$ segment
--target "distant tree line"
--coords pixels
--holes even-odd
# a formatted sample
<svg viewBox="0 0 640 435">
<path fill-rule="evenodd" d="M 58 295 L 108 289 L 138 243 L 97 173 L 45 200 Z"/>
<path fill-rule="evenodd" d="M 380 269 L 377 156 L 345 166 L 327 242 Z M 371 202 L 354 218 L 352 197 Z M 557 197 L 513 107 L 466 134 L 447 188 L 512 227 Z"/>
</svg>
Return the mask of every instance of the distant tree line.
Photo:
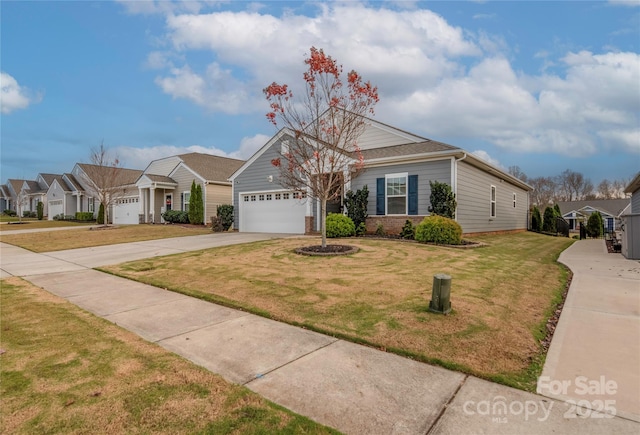
<svg viewBox="0 0 640 435">
<path fill-rule="evenodd" d="M 556 176 L 530 178 L 517 166 L 512 166 L 508 168 L 508 173 L 532 186 L 534 190 L 531 194 L 531 204 L 539 206 L 542 209 L 550 204 L 554 204 L 561 201 L 570 201 L 600 199 L 621 199 L 626 197 L 624 190 L 626 186 L 631 182 L 630 178 L 624 178 L 613 180 L 604 179 L 595 187 L 590 179 L 581 173 L 568 169 Z"/>
</svg>

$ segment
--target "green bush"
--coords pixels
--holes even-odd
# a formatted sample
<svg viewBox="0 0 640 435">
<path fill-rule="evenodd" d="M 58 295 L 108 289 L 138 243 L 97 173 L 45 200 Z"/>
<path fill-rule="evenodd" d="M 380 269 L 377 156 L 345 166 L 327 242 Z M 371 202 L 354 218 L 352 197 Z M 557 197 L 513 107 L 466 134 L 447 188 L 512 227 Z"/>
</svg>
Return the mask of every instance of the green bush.
<svg viewBox="0 0 640 435">
<path fill-rule="evenodd" d="M 603 219 L 601 215 L 598 211 L 595 211 L 588 217 L 586 229 L 588 235 L 593 238 L 598 238 L 602 236 L 603 232 L 603 227 L 604 223 Z"/>
<path fill-rule="evenodd" d="M 163 219 L 167 222 L 171 223 L 175 223 L 188 224 L 189 222 L 189 217 L 188 212 L 184 211 L 174 210 L 169 210 L 162 214 Z"/>
<path fill-rule="evenodd" d="M 450 185 L 436 181 L 430 181 L 430 186 L 431 190 L 430 199 L 431 204 L 429 210 L 432 214 L 443 216 L 452 219 L 454 218 L 457 204 L 454 193 L 453 193 Z"/>
<path fill-rule="evenodd" d="M 94 217 L 92 212 L 76 212 L 75 219 L 76 220 L 84 222 L 89 221 L 93 221 Z"/>
<path fill-rule="evenodd" d="M 382 223 L 378 223 L 376 228 L 375 235 L 383 237 L 386 236 L 386 232 Z"/>
<path fill-rule="evenodd" d="M 537 206 L 534 206 L 533 208 L 531 220 L 531 229 L 534 231 L 538 232 L 542 231 L 542 218 L 540 212 L 540 211 Z"/>
<path fill-rule="evenodd" d="M 228 204 L 225 204 L 217 206 L 217 215 L 221 220 L 223 231 L 228 231 L 233 224 L 234 220 L 234 209 L 233 205 Z"/>
<path fill-rule="evenodd" d="M 542 229 L 543 232 L 552 233 L 556 233 L 556 210 L 552 207 L 547 207 L 544 212 L 543 222 Z"/>
<path fill-rule="evenodd" d="M 368 204 L 368 197 L 369 193 L 368 188 L 365 184 L 362 189 L 357 190 L 356 192 L 348 191 L 345 196 L 345 206 L 347 210 L 347 216 L 352 219 L 357 229 L 356 234 L 368 216 L 367 210 Z M 358 235 L 365 234 L 363 233 Z"/>
<path fill-rule="evenodd" d="M 10 209 L 7 209 L 2 213 L 8 216 L 12 217 L 16 216 L 16 212 L 15 211 Z"/>
<path fill-rule="evenodd" d="M 97 223 L 101 225 L 103 225 L 105 222 L 105 211 L 104 206 L 101 202 L 99 208 L 99 209 L 97 217 Z"/>
<path fill-rule="evenodd" d="M 37 216 L 35 211 L 23 211 L 23 218 L 35 218 Z"/>
<path fill-rule="evenodd" d="M 355 225 L 351 218 L 342 214 L 338 213 L 329 213 L 326 219 L 326 235 L 328 238 L 345 237 L 349 237 L 355 235 Z"/>
<path fill-rule="evenodd" d="M 37 205 L 37 219 L 39 220 L 43 220 L 44 214 L 44 205 L 42 201 L 39 201 Z"/>
<path fill-rule="evenodd" d="M 413 240 L 415 237 L 415 228 L 412 222 L 413 221 L 411 221 L 407 219 L 401 231 L 400 236 L 404 239 Z"/>
<path fill-rule="evenodd" d="M 432 215 L 424 218 L 422 222 L 416 226 L 415 240 L 424 243 L 429 243 L 456 245 L 461 244 L 462 240 L 462 227 L 455 221 L 444 216 Z"/>
<path fill-rule="evenodd" d="M 366 226 L 365 222 L 361 222 L 356 228 L 356 236 L 361 236 L 365 235 L 366 231 Z"/>
<path fill-rule="evenodd" d="M 559 205 L 556 203 L 554 206 L 554 212 L 557 217 L 561 217 L 562 215 Z"/>
</svg>

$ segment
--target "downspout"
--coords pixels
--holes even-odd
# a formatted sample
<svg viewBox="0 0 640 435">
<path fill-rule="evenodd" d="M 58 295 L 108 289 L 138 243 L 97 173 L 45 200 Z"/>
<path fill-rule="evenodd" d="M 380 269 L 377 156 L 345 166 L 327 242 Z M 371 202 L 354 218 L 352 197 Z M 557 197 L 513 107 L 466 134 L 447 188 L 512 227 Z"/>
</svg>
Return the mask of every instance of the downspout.
<svg viewBox="0 0 640 435">
<path fill-rule="evenodd" d="M 466 151 L 463 156 L 461 158 L 457 159 L 454 158 L 453 171 L 454 184 L 453 188 L 453 192 L 455 196 L 456 200 L 455 220 L 458 221 L 458 194 L 457 190 L 458 172 L 458 162 L 462 161 L 462 160 L 466 159 L 467 155 Z"/>
</svg>

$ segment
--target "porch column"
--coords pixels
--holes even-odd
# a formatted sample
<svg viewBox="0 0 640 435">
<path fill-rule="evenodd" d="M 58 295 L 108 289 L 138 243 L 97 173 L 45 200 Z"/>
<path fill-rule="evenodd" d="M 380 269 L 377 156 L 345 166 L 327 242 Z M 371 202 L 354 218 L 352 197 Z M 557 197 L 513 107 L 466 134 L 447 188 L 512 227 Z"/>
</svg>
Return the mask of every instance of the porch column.
<svg viewBox="0 0 640 435">
<path fill-rule="evenodd" d="M 139 215 L 145 216 L 144 205 L 144 191 L 142 188 L 138 188 L 139 194 Z M 146 223 L 146 218 L 145 220 L 144 217 L 142 222 Z"/>
<path fill-rule="evenodd" d="M 155 224 L 155 188 L 153 187 L 151 188 L 150 189 L 150 199 L 149 204 L 150 208 L 151 222 Z"/>
<path fill-rule="evenodd" d="M 81 212 L 82 206 L 81 208 L 82 202 L 82 194 L 80 193 L 77 194 L 76 210 L 77 212 Z"/>
</svg>

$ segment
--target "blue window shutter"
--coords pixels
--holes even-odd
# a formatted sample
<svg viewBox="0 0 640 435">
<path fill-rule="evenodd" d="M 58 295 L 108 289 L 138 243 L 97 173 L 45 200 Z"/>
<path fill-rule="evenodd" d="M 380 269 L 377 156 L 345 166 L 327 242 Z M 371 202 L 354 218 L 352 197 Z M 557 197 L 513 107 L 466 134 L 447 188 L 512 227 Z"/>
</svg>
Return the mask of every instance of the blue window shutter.
<svg viewBox="0 0 640 435">
<path fill-rule="evenodd" d="M 376 215 L 385 215 L 385 178 L 376 178 Z"/>
<path fill-rule="evenodd" d="M 418 175 L 408 175 L 408 215 L 418 215 Z"/>
</svg>

